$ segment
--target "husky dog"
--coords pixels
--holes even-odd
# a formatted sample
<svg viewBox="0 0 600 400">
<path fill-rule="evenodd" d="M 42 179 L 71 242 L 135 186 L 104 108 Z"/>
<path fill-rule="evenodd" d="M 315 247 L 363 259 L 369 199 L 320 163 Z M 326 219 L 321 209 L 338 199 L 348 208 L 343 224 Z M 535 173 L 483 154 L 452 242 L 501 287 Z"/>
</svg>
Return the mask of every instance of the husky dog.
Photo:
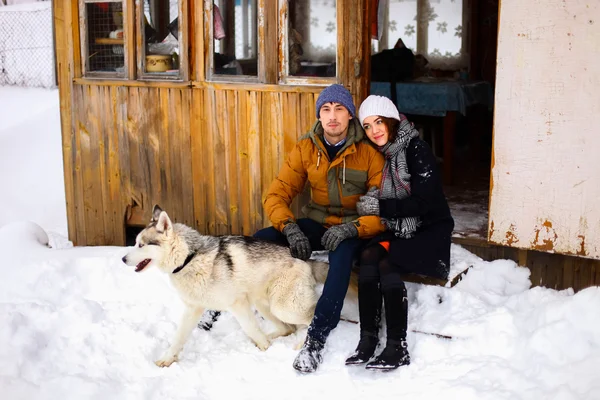
<svg viewBox="0 0 600 400">
<path fill-rule="evenodd" d="M 186 307 L 173 342 L 164 355 L 155 364 L 165 368 L 176 361 L 189 335 L 206 309 L 232 312 L 247 336 L 262 350 L 266 350 L 273 339 L 293 333 L 296 329 L 310 324 L 318 297 L 314 286 L 324 282 L 328 271 L 328 263 L 310 260 L 306 262 L 292 257 L 287 247 L 244 236 L 205 236 L 188 226 L 172 222 L 166 212 L 155 205 L 151 223 L 137 235 L 135 247 L 122 259 L 125 264 L 135 267 L 135 272 L 141 272 L 154 265 L 167 274 Z M 267 336 L 259 327 L 253 308 L 275 326 L 275 331 Z"/>
</svg>

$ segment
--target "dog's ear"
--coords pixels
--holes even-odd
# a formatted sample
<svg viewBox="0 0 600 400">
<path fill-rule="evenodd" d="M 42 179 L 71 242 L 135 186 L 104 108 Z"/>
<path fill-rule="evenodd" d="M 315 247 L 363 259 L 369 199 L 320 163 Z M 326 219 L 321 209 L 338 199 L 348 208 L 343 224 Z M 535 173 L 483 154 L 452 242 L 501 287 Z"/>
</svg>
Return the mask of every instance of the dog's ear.
<svg viewBox="0 0 600 400">
<path fill-rule="evenodd" d="M 162 211 L 164 211 L 158 206 L 160 205 L 156 204 L 153 209 L 152 215 L 151 222 L 157 222 Z"/>
<path fill-rule="evenodd" d="M 157 223 L 156 225 L 156 229 L 158 233 L 164 233 L 168 235 L 171 232 L 173 228 L 172 222 L 169 217 L 165 211 L 161 211 L 158 217 Z"/>
</svg>

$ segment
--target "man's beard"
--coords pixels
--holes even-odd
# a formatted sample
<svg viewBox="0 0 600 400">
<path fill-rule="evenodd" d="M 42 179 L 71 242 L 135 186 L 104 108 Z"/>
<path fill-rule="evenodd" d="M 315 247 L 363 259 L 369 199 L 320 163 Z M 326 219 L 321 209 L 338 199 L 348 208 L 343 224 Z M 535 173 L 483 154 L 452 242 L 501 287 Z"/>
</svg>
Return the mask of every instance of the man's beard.
<svg viewBox="0 0 600 400">
<path fill-rule="evenodd" d="M 328 131 L 324 129 L 324 133 L 328 136 L 333 137 L 338 137 L 343 135 L 345 131 L 343 130 L 336 131 L 338 130 L 330 131 Z"/>
</svg>

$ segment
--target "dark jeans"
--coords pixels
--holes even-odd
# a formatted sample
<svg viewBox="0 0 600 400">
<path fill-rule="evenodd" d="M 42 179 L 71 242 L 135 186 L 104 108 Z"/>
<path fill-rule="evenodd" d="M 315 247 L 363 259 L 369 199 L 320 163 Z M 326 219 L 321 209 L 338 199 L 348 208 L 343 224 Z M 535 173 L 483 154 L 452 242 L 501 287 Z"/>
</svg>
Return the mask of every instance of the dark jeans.
<svg viewBox="0 0 600 400">
<path fill-rule="evenodd" d="M 335 251 L 329 251 L 329 271 L 324 285 L 322 294 L 316 305 L 315 315 L 308 331 L 308 335 L 324 343 L 330 332 L 337 326 L 350 279 L 353 259 L 359 255 L 362 248 L 370 241 L 356 238 L 343 240 Z M 320 240 L 328 228 L 315 221 L 307 218 L 303 218 L 296 221 L 301 230 L 308 238 L 313 251 L 324 250 Z M 272 227 L 257 231 L 253 237 L 289 246 L 285 235 Z"/>
</svg>

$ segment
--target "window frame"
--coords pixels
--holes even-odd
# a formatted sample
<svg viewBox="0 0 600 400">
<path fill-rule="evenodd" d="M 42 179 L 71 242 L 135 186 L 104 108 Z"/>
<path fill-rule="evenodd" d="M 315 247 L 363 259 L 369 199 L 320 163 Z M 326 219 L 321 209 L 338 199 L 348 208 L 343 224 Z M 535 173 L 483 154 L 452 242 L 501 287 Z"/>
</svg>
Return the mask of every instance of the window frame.
<svg viewBox="0 0 600 400">
<path fill-rule="evenodd" d="M 81 57 L 81 73 L 83 77 L 92 78 L 124 80 L 128 79 L 128 73 L 131 60 L 128 56 L 130 44 L 130 31 L 125 28 L 125 23 L 129 21 L 130 8 L 129 7 L 129 0 L 78 0 L 79 14 L 80 55 Z M 87 5 L 97 3 L 122 3 L 124 27 L 123 32 L 124 71 L 122 73 L 114 72 L 90 71 L 89 62 L 89 50 L 90 46 L 89 37 L 88 22 Z"/>
<path fill-rule="evenodd" d="M 78 0 L 79 32 L 79 53 L 81 58 L 80 67 L 81 78 L 88 79 L 127 81 L 182 82 L 189 80 L 190 69 L 189 34 L 189 0 L 178 0 L 178 18 L 179 32 L 178 36 L 179 52 L 179 73 L 175 75 L 159 75 L 152 73 L 144 72 L 145 66 L 145 55 L 142 31 L 143 27 L 143 1 L 139 0 Z M 123 30 L 124 72 L 112 72 L 90 71 L 88 58 L 89 48 L 88 25 L 87 5 L 95 3 L 121 3 L 123 10 Z"/>
<path fill-rule="evenodd" d="M 214 74 L 213 0 L 198 0 L 203 7 L 191 10 L 191 0 L 178 0 L 179 48 L 179 74 L 170 76 L 145 72 L 145 55 L 142 31 L 144 27 L 143 0 L 78 0 L 79 34 L 80 78 L 109 81 L 172 82 L 184 82 L 194 79 L 199 81 L 221 83 L 244 83 L 270 85 L 307 86 L 326 86 L 341 81 L 344 58 L 342 57 L 344 32 L 343 14 L 341 10 L 343 2 L 336 0 L 336 30 L 337 34 L 336 53 L 336 77 L 308 77 L 288 75 L 289 66 L 288 41 L 288 28 L 289 21 L 288 0 L 279 0 L 276 8 L 270 0 L 257 0 L 257 76 Z M 124 72 L 112 72 L 90 71 L 88 57 L 89 48 L 87 4 L 100 3 L 122 3 L 123 13 L 123 30 Z M 203 21 L 203 29 L 197 30 L 189 25 L 190 21 Z M 191 48 L 193 38 L 195 48 Z"/>
<path fill-rule="evenodd" d="M 136 0 L 135 10 L 136 42 L 135 48 L 136 52 L 135 56 L 136 60 L 136 79 L 144 81 L 184 81 L 188 80 L 189 74 L 189 68 L 188 47 L 184 44 L 188 43 L 188 0 L 178 0 L 178 22 L 179 70 L 178 75 L 160 75 L 156 73 L 146 72 L 146 56 L 144 38 L 144 0 Z"/>
<path fill-rule="evenodd" d="M 205 55 L 204 59 L 205 77 L 205 82 L 231 83 L 254 83 L 261 84 L 274 83 L 269 81 L 266 69 L 268 67 L 266 57 L 267 47 L 266 43 L 267 33 L 267 27 L 268 14 L 265 2 L 269 0 L 258 0 L 256 5 L 257 9 L 257 75 L 240 75 L 214 74 L 214 25 L 213 20 L 214 0 L 203 0 L 204 36 L 204 43 Z"/>
<path fill-rule="evenodd" d="M 336 0 L 336 31 L 337 35 L 336 50 L 336 77 L 308 77 L 289 75 L 289 34 L 289 0 L 278 0 L 278 30 L 277 34 L 278 38 L 278 53 L 281 57 L 278 57 L 278 84 L 285 85 L 316 85 L 323 86 L 341 82 L 340 67 L 342 62 L 341 58 L 340 45 L 343 41 L 343 13 L 339 12 L 340 6 L 340 1 Z"/>
</svg>

